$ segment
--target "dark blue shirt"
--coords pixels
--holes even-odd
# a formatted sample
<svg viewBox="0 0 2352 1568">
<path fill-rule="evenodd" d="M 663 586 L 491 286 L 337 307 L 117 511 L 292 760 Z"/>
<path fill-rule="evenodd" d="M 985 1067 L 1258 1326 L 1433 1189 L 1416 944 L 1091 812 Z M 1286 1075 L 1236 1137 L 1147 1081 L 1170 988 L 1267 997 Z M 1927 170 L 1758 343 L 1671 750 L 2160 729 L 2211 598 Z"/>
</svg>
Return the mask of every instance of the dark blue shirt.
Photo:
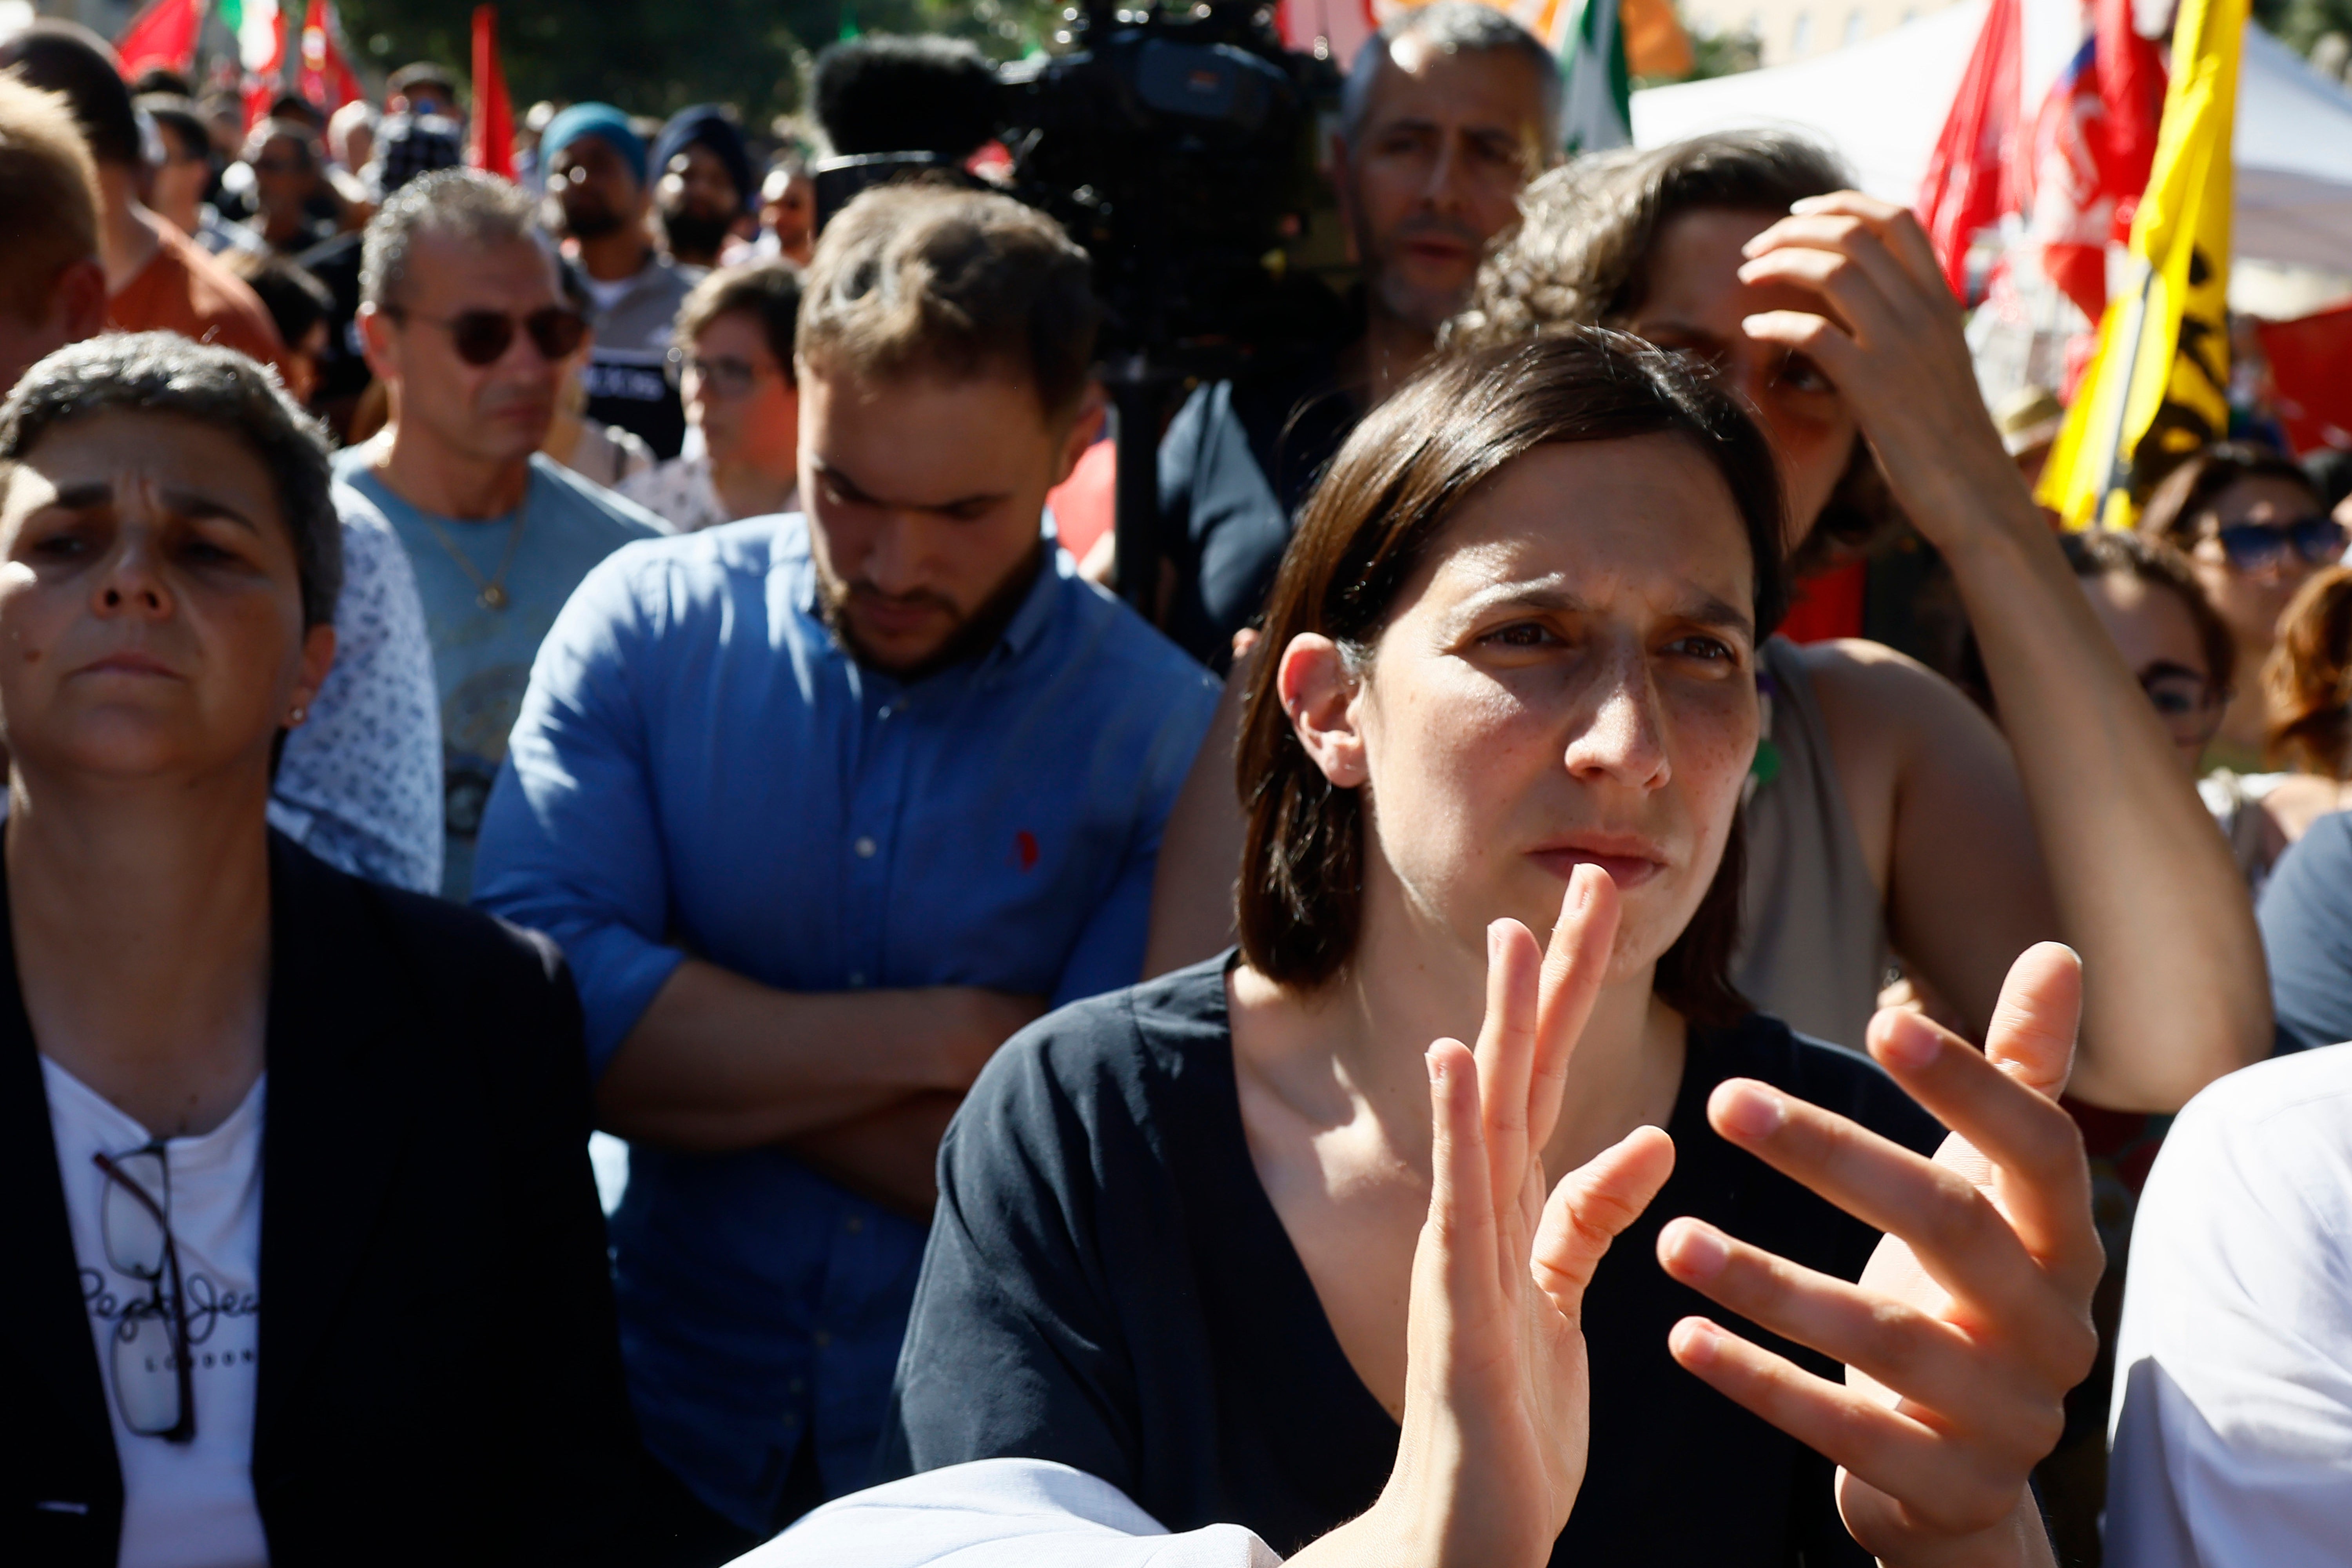
<svg viewBox="0 0 2352 1568">
<path fill-rule="evenodd" d="M 1201 668 L 1114 599 L 1079 579 L 1059 549 L 990 651 L 910 686 L 858 665 L 819 620 L 804 520 L 761 519 L 623 549 L 588 575 L 544 642 L 481 834 L 475 888 L 483 907 L 555 937 L 572 963 L 583 1004 L 591 1069 L 599 1074 L 687 953 L 789 992 L 971 984 L 1070 1001 L 1133 982 L 1140 971 L 1151 877 L 1164 819 L 1206 728 L 1217 691 Z M 613 1227 L 624 1353 L 647 1446 L 711 1506 L 750 1530 L 767 1525 L 796 1448 L 810 1439 L 829 1493 L 865 1484 L 923 1245 L 924 1228 L 835 1186 L 776 1148 L 709 1156 L 639 1145 Z"/>
<path fill-rule="evenodd" d="M 2258 915 L 2271 976 L 2279 1051 L 2295 1051 L 2352 1040 L 2352 813 L 2321 816 L 2276 864 L 2259 903 Z"/>
</svg>

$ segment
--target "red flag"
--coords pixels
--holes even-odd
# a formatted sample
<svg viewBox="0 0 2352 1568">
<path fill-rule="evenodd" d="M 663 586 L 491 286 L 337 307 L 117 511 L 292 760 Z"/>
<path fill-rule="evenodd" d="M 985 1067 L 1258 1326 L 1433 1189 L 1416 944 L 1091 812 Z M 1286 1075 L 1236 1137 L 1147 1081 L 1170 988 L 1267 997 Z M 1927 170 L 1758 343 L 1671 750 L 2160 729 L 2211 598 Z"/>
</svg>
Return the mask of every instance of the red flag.
<svg viewBox="0 0 2352 1568">
<path fill-rule="evenodd" d="M 204 10 L 198 0 L 153 0 L 132 19 L 115 44 L 125 81 L 135 79 L 144 69 L 159 67 L 184 73 L 193 66 Z"/>
<path fill-rule="evenodd" d="M 497 48 L 495 5 L 480 5 L 473 12 L 472 52 L 473 110 L 468 127 L 467 163 L 470 166 L 510 179 L 517 177 L 513 159 L 514 133 L 512 110 Z"/>
<path fill-rule="evenodd" d="M 2000 215 L 2003 173 L 2019 115 L 2021 36 L 2019 0 L 1992 0 L 1924 177 L 1914 208 L 1930 238 L 1953 293 L 1967 302 L 1967 254 L 1976 233 L 1993 225 Z"/>
<path fill-rule="evenodd" d="M 268 117 L 269 107 L 282 90 L 286 55 L 287 17 L 282 8 L 269 19 L 270 52 L 265 59 L 255 64 L 249 53 L 244 56 L 248 67 L 244 98 L 247 131 Z"/>
<path fill-rule="evenodd" d="M 2095 39 L 2089 39 L 2056 79 L 2034 120 L 2031 135 L 2021 141 L 2014 168 L 2011 205 L 2026 216 L 2026 250 L 2042 272 L 2094 324 L 2101 319 L 2105 304 L 2105 248 L 2112 232 L 2115 205 L 2121 193 L 2109 188 L 2104 174 L 2103 131 L 2105 106 L 2096 89 Z"/>
<path fill-rule="evenodd" d="M 365 96 L 363 89 L 344 57 L 337 41 L 340 25 L 330 0 L 310 0 L 303 28 L 301 45 L 302 68 L 298 87 L 301 95 L 331 115 L 344 104 Z"/>
<path fill-rule="evenodd" d="M 2168 77 L 2158 43 L 2138 35 L 2133 22 L 2133 0 L 2096 0 L 2094 30 L 2097 89 L 2105 111 L 2095 144 L 2102 184 L 2116 199 L 2112 233 L 2116 243 L 2127 243 L 2133 216 L 2152 169 Z"/>
<path fill-rule="evenodd" d="M 2352 379 L 2345 375 L 2345 367 L 2352 363 L 2352 306 L 2343 306 L 2294 321 L 2258 321 L 2256 329 L 2276 392 L 2276 405 L 2291 443 L 2300 455 L 2327 447 L 2352 447 Z"/>
</svg>

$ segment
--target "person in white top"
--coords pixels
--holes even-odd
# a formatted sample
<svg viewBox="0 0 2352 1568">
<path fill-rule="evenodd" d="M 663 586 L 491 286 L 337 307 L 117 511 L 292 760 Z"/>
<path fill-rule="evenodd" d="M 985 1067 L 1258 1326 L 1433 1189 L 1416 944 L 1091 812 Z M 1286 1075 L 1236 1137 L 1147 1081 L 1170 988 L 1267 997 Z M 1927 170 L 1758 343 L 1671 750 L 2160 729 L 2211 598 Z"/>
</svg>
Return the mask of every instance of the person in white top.
<svg viewBox="0 0 2352 1568">
<path fill-rule="evenodd" d="M 622 479 L 613 488 L 686 532 L 746 518 L 798 510 L 797 473 L 799 397 L 794 364 L 794 336 L 801 293 L 801 271 L 789 260 L 767 259 L 714 272 L 698 283 L 680 305 L 670 358 L 691 427 L 683 455 Z"/>
<path fill-rule="evenodd" d="M 344 557 L 322 434 L 257 363 L 230 350 L 157 333 L 103 335 L 33 364 L 0 409 L 0 712 L 9 800 L 0 873 L 0 1562 L 55 1568 L 255 1568 L 268 1563 L 523 1560 L 526 1539 L 572 1563 L 614 1554 L 638 1460 L 621 1378 L 602 1227 L 584 1151 L 588 1106 L 576 1001 L 551 945 L 463 909 L 339 872 L 268 824 L 272 772 L 289 734 L 305 724 L 332 663 Z"/>
<path fill-rule="evenodd" d="M 2198 1568 L 2226 1563 L 2298 1568 L 2343 1563 L 2352 1552 L 2352 1043 L 2273 1059 L 2223 1079 L 2194 1099 L 2175 1121 L 2145 1188 L 2135 1225 L 2129 1278 L 2117 1341 L 2105 1542 L 2106 1561 L 2130 1568 Z"/>
</svg>

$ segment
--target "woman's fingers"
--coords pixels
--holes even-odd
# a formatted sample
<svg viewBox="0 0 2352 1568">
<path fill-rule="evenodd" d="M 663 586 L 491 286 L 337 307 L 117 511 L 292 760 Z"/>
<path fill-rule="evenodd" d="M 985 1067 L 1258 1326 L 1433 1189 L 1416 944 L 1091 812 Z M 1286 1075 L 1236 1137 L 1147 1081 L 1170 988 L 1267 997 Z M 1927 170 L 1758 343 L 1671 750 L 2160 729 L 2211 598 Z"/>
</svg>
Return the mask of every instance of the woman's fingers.
<svg viewBox="0 0 2352 1568">
<path fill-rule="evenodd" d="M 1643 1125 L 1561 1180 L 1548 1199 L 1529 1261 L 1535 1283 L 1549 1296 L 1558 1310 L 1572 1321 L 1580 1321 L 1581 1300 L 1599 1262 L 1613 1240 L 1644 1211 L 1672 1172 L 1675 1152 L 1670 1137 L 1658 1128 Z"/>
<path fill-rule="evenodd" d="M 1731 1079 L 1718 1086 L 1709 1099 L 1709 1121 L 1727 1138 L 1874 1227 L 1901 1238 L 1937 1284 L 1965 1305 L 1970 1321 L 1999 1324 L 2028 1340 L 2057 1344 L 2080 1325 L 2004 1216 L 1968 1177 L 1948 1166 L 1921 1157 L 1844 1119 L 1751 1080 Z M 2020 1097 L 2040 1100 L 1977 1058 L 1983 1073 Z"/>
<path fill-rule="evenodd" d="M 1490 1186 L 1496 1213 L 1515 1213 L 1526 1182 L 1531 1151 L 1528 1096 L 1537 1047 L 1541 957 L 1532 934 L 1517 921 L 1501 918 L 1488 925 L 1486 1013 L 1475 1053 L 1480 1100 L 1483 1106 Z"/>
<path fill-rule="evenodd" d="M 2007 1446 L 2017 1467 L 2029 1468 L 2056 1445 L 2063 1425 L 2062 1408 L 2053 1403 L 2040 1422 L 2019 1415 L 2032 1401 L 2020 1402 L 2014 1381 L 1990 1377 L 1975 1343 L 1964 1331 L 1922 1308 L 1801 1267 L 1696 1220 L 1683 1217 L 1664 1227 L 1657 1243 L 1660 1263 L 1671 1276 L 1740 1316 L 1786 1339 L 1810 1347 L 1871 1378 L 1892 1393 L 1936 1413 L 1938 1427 L 1963 1429 L 1995 1446 Z"/>
<path fill-rule="evenodd" d="M 2008 973 L 1988 1030 L 1985 1055 L 2012 1077 L 2054 1101 L 2064 1091 L 2075 1052 L 2083 992 L 2081 960 L 2072 948 L 2057 942 L 2041 942 L 2029 949 L 2015 961 Z"/>
<path fill-rule="evenodd" d="M 2078 1127 L 2053 1098 L 2029 1081 L 2027 1075 L 2053 1076 L 2049 1039 L 2015 1028 L 2007 1035 L 2020 1070 L 2015 1076 L 1952 1034 L 1917 1015 L 1890 1013 L 1874 1019 L 1868 1037 L 1872 1053 L 1906 1091 L 1963 1141 L 1966 1150 L 1947 1146 L 1936 1162 L 1981 1184 L 2007 1227 L 2039 1268 L 2087 1295 L 2100 1275 L 2104 1261 L 2091 1214 L 2089 1173 Z M 1934 1270 L 1919 1237 L 1899 1230 Z M 2036 1017 L 2037 1029 L 2053 1022 L 2046 1007 Z M 2063 972 L 2053 968 L 2054 990 Z"/>
<path fill-rule="evenodd" d="M 1605 977 L 1618 922 L 1619 902 L 1615 882 L 1600 867 L 1586 865 L 1573 870 L 1543 962 L 1529 1096 L 1529 1147 L 1540 1150 L 1556 1122 L 1570 1062 Z"/>
<path fill-rule="evenodd" d="M 1445 1323 L 1424 1321 L 1436 1343 L 1451 1343 L 1450 1331 L 1480 1328 L 1502 1317 L 1504 1282 L 1496 1268 L 1499 1249 L 1491 1173 L 1487 1163 L 1476 1061 L 1460 1041 L 1441 1038 L 1427 1052 L 1432 1094 L 1433 1171 L 1430 1205 L 1414 1273 L 1432 1270 L 1429 1282 L 1438 1288 L 1438 1300 L 1425 1303 L 1417 1285 L 1413 1312 L 1443 1306 Z"/>
<path fill-rule="evenodd" d="M 1910 1415 L 1862 1393 L 1822 1379 L 1700 1317 L 1685 1318 L 1668 1334 L 1669 1350 L 1678 1363 L 1714 1388 L 1904 1505 L 1923 1524 L 1940 1535 L 1969 1535 L 1992 1527 L 2015 1509 L 2023 1474 L 2000 1462 L 1955 1448 L 1945 1436 Z"/>
</svg>

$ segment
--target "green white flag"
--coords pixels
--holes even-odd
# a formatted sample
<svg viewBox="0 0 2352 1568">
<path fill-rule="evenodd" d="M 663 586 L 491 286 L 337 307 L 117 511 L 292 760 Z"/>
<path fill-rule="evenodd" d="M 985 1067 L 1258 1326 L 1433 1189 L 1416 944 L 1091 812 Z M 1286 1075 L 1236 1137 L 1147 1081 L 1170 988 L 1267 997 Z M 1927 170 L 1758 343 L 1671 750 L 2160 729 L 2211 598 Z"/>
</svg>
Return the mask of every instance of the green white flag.
<svg viewBox="0 0 2352 1568">
<path fill-rule="evenodd" d="M 1619 13 L 1620 0 L 1558 0 L 1570 14 L 1555 47 L 1565 85 L 1565 148 L 1571 153 L 1599 151 L 1630 144 L 1630 79 Z"/>
</svg>

